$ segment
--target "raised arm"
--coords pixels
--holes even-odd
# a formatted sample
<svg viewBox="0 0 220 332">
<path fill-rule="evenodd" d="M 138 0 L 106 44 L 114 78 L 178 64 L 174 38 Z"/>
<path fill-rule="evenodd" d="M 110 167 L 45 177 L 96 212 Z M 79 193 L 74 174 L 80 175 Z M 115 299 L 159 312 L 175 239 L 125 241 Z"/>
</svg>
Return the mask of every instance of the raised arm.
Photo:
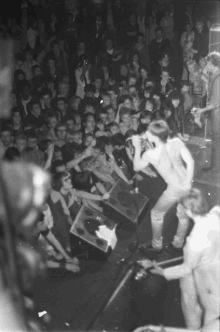
<svg viewBox="0 0 220 332">
<path fill-rule="evenodd" d="M 134 135 L 132 138 L 132 143 L 135 149 L 135 152 L 133 162 L 134 171 L 137 172 L 142 171 L 145 167 L 149 165 L 150 161 L 148 154 L 148 151 L 146 151 L 141 157 L 141 141 L 139 136 L 138 135 Z"/>
<path fill-rule="evenodd" d="M 183 145 L 180 151 L 181 156 L 186 165 L 187 172 L 186 179 L 186 183 L 188 183 L 190 185 L 193 179 L 194 173 L 194 166 L 195 164 L 194 159 L 193 159 L 191 154 L 184 144 Z"/>
</svg>

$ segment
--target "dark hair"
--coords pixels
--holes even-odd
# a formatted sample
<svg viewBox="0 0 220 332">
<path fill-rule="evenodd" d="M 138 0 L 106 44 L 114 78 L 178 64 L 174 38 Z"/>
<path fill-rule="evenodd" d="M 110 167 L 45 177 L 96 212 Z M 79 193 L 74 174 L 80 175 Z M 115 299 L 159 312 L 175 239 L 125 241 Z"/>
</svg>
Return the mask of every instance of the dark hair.
<svg viewBox="0 0 220 332">
<path fill-rule="evenodd" d="M 157 110 L 152 114 L 152 118 L 153 122 L 155 120 L 165 120 L 165 115 L 163 111 L 161 110 Z"/>
<path fill-rule="evenodd" d="M 61 101 L 65 103 L 66 105 L 68 102 L 67 98 L 63 97 L 57 97 L 56 100 L 56 104 Z"/>
<path fill-rule="evenodd" d="M 85 89 L 84 87 L 84 92 L 87 93 L 91 92 L 94 93 L 95 93 L 95 86 L 92 84 L 86 84 Z"/>
<path fill-rule="evenodd" d="M 150 123 L 148 127 L 148 131 L 153 135 L 158 137 L 161 141 L 166 142 L 169 136 L 170 132 L 170 130 L 168 124 L 163 120 L 155 120 Z"/>
<path fill-rule="evenodd" d="M 92 116 L 94 119 L 95 121 L 95 115 L 93 113 L 89 112 L 85 114 L 84 115 L 82 120 L 83 124 L 86 124 L 87 120 L 89 116 Z"/>
<path fill-rule="evenodd" d="M 140 111 L 144 111 L 146 110 L 146 106 L 147 102 L 150 102 L 153 106 L 153 111 L 155 108 L 155 102 L 153 98 L 145 98 L 141 101 L 140 106 Z"/>
<path fill-rule="evenodd" d="M 16 159 L 20 159 L 21 155 L 19 151 L 16 147 L 11 147 L 7 148 L 3 156 L 3 159 L 6 161 L 12 162 L 18 160 Z"/>
<path fill-rule="evenodd" d="M 3 126 L 1 130 L 1 134 L 4 132 L 10 132 L 11 136 L 12 134 L 12 130 L 10 126 Z"/>
<path fill-rule="evenodd" d="M 158 32 L 163 32 L 164 31 L 162 27 L 158 26 L 155 28 L 155 33 Z"/>
<path fill-rule="evenodd" d="M 74 187 L 79 190 L 89 191 L 90 183 L 90 172 L 87 171 L 83 171 L 76 174 L 73 179 Z"/>
<path fill-rule="evenodd" d="M 60 166 L 65 166 L 65 163 L 61 160 L 57 160 L 53 161 L 50 171 L 52 174 L 56 173 L 56 168 Z"/>
<path fill-rule="evenodd" d="M 147 110 L 142 110 L 144 111 L 141 111 L 139 119 L 141 122 L 142 119 L 146 119 L 146 118 L 150 117 L 151 121 L 152 119 L 152 112 L 151 112 Z"/>
<path fill-rule="evenodd" d="M 40 97 L 42 97 L 46 95 L 49 95 L 51 98 L 52 96 L 51 90 L 47 88 L 43 88 L 40 92 Z"/>
<path fill-rule="evenodd" d="M 63 178 L 69 175 L 69 173 L 67 172 L 58 172 L 54 174 L 52 181 L 52 187 L 54 190 L 59 192 L 63 186 L 63 181 L 62 183 Z"/>
</svg>

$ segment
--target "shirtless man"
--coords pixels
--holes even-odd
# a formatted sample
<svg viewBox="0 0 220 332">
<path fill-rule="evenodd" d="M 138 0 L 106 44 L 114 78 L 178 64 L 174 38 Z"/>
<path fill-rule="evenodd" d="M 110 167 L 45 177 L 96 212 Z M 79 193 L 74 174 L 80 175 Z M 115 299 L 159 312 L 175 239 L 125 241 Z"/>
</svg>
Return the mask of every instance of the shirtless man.
<svg viewBox="0 0 220 332">
<path fill-rule="evenodd" d="M 166 122 L 161 120 L 151 122 L 146 133 L 141 137 L 143 139 L 147 139 L 152 148 L 148 149 L 141 157 L 141 141 L 140 137 L 136 135 L 132 137 L 132 142 L 135 149 L 134 159 L 133 163 L 135 172 L 139 172 L 147 166 L 152 165 L 162 177 L 167 184 L 167 188 L 163 193 L 151 211 L 151 219 L 153 236 L 152 243 L 147 249 L 160 252 L 163 246 L 163 241 L 162 234 L 164 217 L 168 210 L 184 196 L 190 190 L 194 172 L 194 162 L 190 153 L 182 141 L 178 138 L 169 139 L 169 128 Z M 171 245 L 172 249 L 181 249 L 183 246 L 186 234 L 188 230 L 189 219 L 181 205 L 177 205 L 177 215 L 179 220 L 177 232 Z"/>
<path fill-rule="evenodd" d="M 200 190 L 193 188 L 186 197 L 180 200 L 187 214 L 194 222 L 194 227 L 187 239 L 184 249 L 184 261 L 182 265 L 178 265 L 164 270 L 154 263 L 155 269 L 151 272 L 164 276 L 167 280 L 180 279 L 181 297 L 182 308 L 187 328 L 197 330 L 204 324 L 207 328 L 203 331 L 213 331 L 207 327 L 213 324 L 219 327 L 220 307 L 220 246 L 219 242 L 220 232 L 220 206 L 215 206 L 209 211 L 208 206 Z"/>
</svg>

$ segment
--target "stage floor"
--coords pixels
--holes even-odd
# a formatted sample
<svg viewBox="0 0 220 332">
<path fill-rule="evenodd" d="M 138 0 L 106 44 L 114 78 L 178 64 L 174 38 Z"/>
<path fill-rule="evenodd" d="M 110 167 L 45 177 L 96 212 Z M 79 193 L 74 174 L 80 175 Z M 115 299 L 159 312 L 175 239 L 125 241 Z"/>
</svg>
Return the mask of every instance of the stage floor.
<svg viewBox="0 0 220 332">
<path fill-rule="evenodd" d="M 128 269 L 128 263 L 144 257 L 140 255 L 133 256 L 127 247 L 135 240 L 135 232 L 127 232 L 125 237 L 120 239 L 111 255 L 105 263 L 81 260 L 82 273 L 76 274 L 59 271 L 51 271 L 46 280 L 38 280 L 35 285 L 34 296 L 39 311 L 47 311 L 51 316 L 51 322 L 46 328 L 51 331 L 87 331 L 112 291 Z M 148 324 L 162 324 L 177 327 L 185 327 L 180 305 L 180 293 L 178 281 L 163 282 L 160 277 L 153 276 L 138 283 L 131 279 L 125 285 L 119 295 L 108 310 L 90 331 L 131 331 L 136 327 Z M 190 149 L 196 160 L 196 173 L 194 185 L 202 189 L 205 193 L 210 205 L 219 204 L 220 191 L 219 180 L 220 174 L 214 174 L 207 172 L 201 172 L 202 158 L 201 151 L 202 141 L 198 145 L 193 139 Z M 149 243 L 151 238 L 150 209 L 167 186 L 159 176 L 155 179 L 147 177 L 139 185 L 139 190 L 151 200 L 145 212 L 139 227 L 140 243 Z M 175 215 L 175 207 L 166 216 L 164 224 L 164 239 L 165 243 L 171 242 L 177 228 L 177 219 Z M 164 250 L 158 260 L 160 261 L 174 257 L 174 253 Z"/>
</svg>

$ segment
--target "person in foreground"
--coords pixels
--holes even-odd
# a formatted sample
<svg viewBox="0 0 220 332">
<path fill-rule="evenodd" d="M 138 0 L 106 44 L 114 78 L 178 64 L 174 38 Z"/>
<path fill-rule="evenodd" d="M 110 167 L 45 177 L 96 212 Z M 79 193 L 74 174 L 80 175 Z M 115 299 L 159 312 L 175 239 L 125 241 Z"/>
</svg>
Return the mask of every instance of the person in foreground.
<svg viewBox="0 0 220 332">
<path fill-rule="evenodd" d="M 210 78 L 208 96 L 208 102 L 206 107 L 193 110 L 193 115 L 197 116 L 204 113 L 211 113 L 211 124 L 212 146 L 211 169 L 212 172 L 220 170 L 220 146 L 219 142 L 220 138 L 220 52 L 212 52 L 207 56 L 206 61 L 207 59 L 206 71 L 210 74 Z"/>
<path fill-rule="evenodd" d="M 210 211 L 202 193 L 199 189 L 193 188 L 188 195 L 182 198 L 181 203 L 185 210 L 188 217 L 193 220 L 194 226 L 188 238 L 184 247 L 184 259 L 183 264 L 164 269 L 160 268 L 154 261 L 154 269 L 150 272 L 164 276 L 167 280 L 180 279 L 181 297 L 181 304 L 187 328 L 197 330 L 204 326 L 202 331 L 215 331 L 211 329 L 208 330 L 207 326 L 219 326 L 220 308 L 220 245 L 219 241 L 220 235 L 220 206 L 214 206 Z"/>
<path fill-rule="evenodd" d="M 158 252 L 162 251 L 163 245 L 162 231 L 163 229 L 163 223 L 165 215 L 171 207 L 175 205 L 179 200 L 190 191 L 194 173 L 194 161 L 190 153 L 182 141 L 178 138 L 169 139 L 169 128 L 166 122 L 162 120 L 157 120 L 150 123 L 146 132 L 141 137 L 137 135 L 132 137 L 132 142 L 135 149 L 135 153 L 133 163 L 135 172 L 140 171 L 149 165 L 153 166 L 167 184 L 167 188 L 163 193 L 151 211 L 151 219 L 153 236 L 151 245 L 147 247 L 148 250 L 152 250 Z M 177 214 L 179 221 L 176 234 L 171 245 L 171 249 L 180 249 L 183 247 L 189 224 L 189 219 L 182 206 L 178 203 L 177 210 Z M 147 141 L 151 147 L 141 155 L 141 143 L 142 139 L 149 140 Z"/>
</svg>

